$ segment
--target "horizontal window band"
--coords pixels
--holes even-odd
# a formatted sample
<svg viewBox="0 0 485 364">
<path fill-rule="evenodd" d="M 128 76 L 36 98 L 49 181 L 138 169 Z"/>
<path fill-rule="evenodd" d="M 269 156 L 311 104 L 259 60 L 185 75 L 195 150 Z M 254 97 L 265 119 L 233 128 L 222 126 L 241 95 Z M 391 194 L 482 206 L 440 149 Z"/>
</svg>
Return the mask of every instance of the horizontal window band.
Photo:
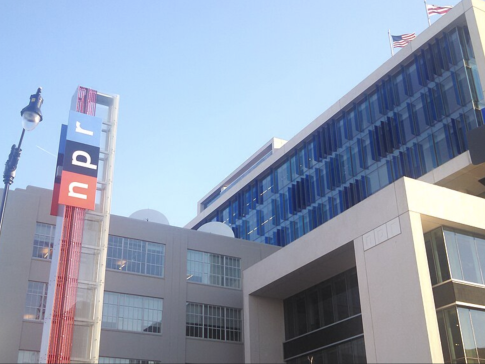
<svg viewBox="0 0 485 364">
<path fill-rule="evenodd" d="M 299 337 L 295 340 L 292 340 L 283 344 L 284 354 L 285 359 L 301 355 L 307 352 L 313 351 L 323 347 L 329 346 L 356 336 L 363 334 L 363 327 L 361 314 L 352 318 L 335 324 Z"/>
</svg>

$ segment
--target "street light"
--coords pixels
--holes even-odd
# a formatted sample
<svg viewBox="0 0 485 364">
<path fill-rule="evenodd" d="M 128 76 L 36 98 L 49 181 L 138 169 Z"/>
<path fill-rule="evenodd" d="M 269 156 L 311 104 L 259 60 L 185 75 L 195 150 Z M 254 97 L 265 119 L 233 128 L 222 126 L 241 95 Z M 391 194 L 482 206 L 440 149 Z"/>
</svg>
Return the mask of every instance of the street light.
<svg viewBox="0 0 485 364">
<path fill-rule="evenodd" d="M 1 205 L 0 206 L 0 236 L 2 227 L 4 215 L 8 193 L 10 185 L 12 184 L 15 177 L 18 162 L 20 158 L 21 150 L 21 146 L 25 131 L 30 131 L 34 129 L 42 119 L 41 107 L 43 102 L 43 99 L 41 95 L 42 88 L 39 87 L 36 94 L 30 96 L 30 100 L 29 105 L 22 109 L 20 113 L 22 117 L 22 122 L 23 128 L 18 146 L 12 145 L 10 153 L 6 163 L 3 175 L 4 187 Z"/>
</svg>

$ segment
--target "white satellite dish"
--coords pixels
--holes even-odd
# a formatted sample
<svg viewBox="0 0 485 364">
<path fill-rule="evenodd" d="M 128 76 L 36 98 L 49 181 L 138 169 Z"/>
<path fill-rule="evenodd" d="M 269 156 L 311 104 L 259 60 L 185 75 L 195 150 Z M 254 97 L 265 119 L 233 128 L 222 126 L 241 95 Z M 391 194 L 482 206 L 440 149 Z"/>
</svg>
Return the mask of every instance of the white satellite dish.
<svg viewBox="0 0 485 364">
<path fill-rule="evenodd" d="M 165 216 L 165 215 L 158 211 L 151 209 L 144 209 L 137 211 L 130 215 L 129 217 L 135 219 L 151 222 L 157 223 L 159 224 L 170 225 L 168 220 Z"/>
<path fill-rule="evenodd" d="M 234 238 L 235 236 L 233 231 L 230 226 L 227 225 L 221 222 L 210 222 L 203 225 L 196 230 L 198 231 L 215 234 Z"/>
</svg>

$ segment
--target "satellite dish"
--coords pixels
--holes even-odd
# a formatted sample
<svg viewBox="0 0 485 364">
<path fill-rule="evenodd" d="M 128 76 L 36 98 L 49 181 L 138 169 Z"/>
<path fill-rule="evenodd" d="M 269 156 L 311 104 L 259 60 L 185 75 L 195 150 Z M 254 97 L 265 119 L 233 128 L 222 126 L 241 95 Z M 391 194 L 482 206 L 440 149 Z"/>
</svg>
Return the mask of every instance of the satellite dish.
<svg viewBox="0 0 485 364">
<path fill-rule="evenodd" d="M 159 224 L 170 225 L 168 219 L 161 212 L 151 209 L 144 209 L 137 211 L 130 215 L 129 217 L 135 219 L 151 222 L 157 223 Z"/>
<path fill-rule="evenodd" d="M 235 236 L 233 231 L 231 227 L 221 222 L 210 222 L 203 225 L 196 230 L 198 231 L 215 234 L 234 238 Z"/>
</svg>

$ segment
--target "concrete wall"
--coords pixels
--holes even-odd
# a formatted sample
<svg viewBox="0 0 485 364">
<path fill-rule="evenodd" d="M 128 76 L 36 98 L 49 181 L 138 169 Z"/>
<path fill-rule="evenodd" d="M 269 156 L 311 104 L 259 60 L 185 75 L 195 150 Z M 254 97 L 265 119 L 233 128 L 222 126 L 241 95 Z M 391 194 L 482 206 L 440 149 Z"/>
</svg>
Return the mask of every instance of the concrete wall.
<svg viewBox="0 0 485 364">
<path fill-rule="evenodd" d="M 47 271 L 41 261 L 33 264 L 32 257 L 33 241 L 35 230 L 35 221 L 50 223 L 55 223 L 55 219 L 39 214 L 39 209 L 45 209 L 49 203 L 47 195 L 16 194 L 16 191 L 10 191 L 0 239 L 0 288 L 0 362 L 17 362 L 18 351 L 19 347 L 26 350 L 39 350 L 40 340 L 30 338 L 30 333 L 34 332 L 40 335 L 39 324 L 35 323 L 23 324 L 24 305 L 29 279 L 43 282 L 47 281 L 48 276 L 42 277 L 43 273 Z M 40 276 L 36 277 L 38 271 Z"/>
<path fill-rule="evenodd" d="M 216 253 L 240 258 L 243 270 L 280 249 L 276 247 L 236 239 L 111 215 L 109 234 L 165 244 L 165 269 L 163 278 L 147 276 L 107 269 L 105 291 L 163 298 L 162 334 L 138 333 L 103 329 L 101 333 L 100 356 L 110 357 L 155 360 L 170 363 L 200 362 L 239 363 L 244 360 L 244 342 L 234 343 L 185 337 L 186 301 L 243 309 L 242 290 L 187 282 L 187 249 Z M 39 351 L 43 326 L 41 322 L 23 320 L 24 306 L 29 281 L 48 282 L 51 263 L 47 260 L 32 259 L 32 252 L 36 221 L 55 225 L 55 218 L 49 215 L 51 191 L 29 187 L 25 190 L 11 191 L 0 243 L 0 276 L 9 278 L 0 280 L 0 362 L 17 362 L 18 350 Z"/>
</svg>

